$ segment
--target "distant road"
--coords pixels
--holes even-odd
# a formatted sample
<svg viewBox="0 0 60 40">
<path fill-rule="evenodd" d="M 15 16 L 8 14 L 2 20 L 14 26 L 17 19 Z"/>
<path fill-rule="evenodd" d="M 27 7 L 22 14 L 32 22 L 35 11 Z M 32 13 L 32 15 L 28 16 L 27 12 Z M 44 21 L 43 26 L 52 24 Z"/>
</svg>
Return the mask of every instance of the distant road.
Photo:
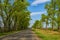
<svg viewBox="0 0 60 40">
<path fill-rule="evenodd" d="M 1 40 L 40 40 L 36 35 L 33 31 L 32 33 L 32 30 L 25 30 L 20 32 L 7 36 L 0 39 Z"/>
</svg>

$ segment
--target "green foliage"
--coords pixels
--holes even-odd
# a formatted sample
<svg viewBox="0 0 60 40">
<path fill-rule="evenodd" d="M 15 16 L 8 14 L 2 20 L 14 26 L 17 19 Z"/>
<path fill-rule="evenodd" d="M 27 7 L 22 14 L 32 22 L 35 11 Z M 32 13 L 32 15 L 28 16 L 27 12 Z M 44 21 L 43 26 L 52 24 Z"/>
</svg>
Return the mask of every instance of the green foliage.
<svg viewBox="0 0 60 40">
<path fill-rule="evenodd" d="M 29 4 L 26 0 L 25 1 L 23 0 L 14 0 L 13 4 L 11 4 L 11 1 L 13 0 L 3 0 L 3 3 L 2 0 L 0 0 L 0 16 L 2 19 L 2 23 L 4 24 L 3 31 L 4 32 L 17 31 L 15 30 L 27 29 L 29 25 L 30 17 L 30 13 L 27 9 L 27 8 Z"/>
<path fill-rule="evenodd" d="M 36 20 L 32 27 L 35 28 L 41 28 L 42 26 L 42 25 L 41 21 L 37 20 Z"/>
<path fill-rule="evenodd" d="M 42 25 L 43 28 L 43 25 L 47 24 L 46 25 L 46 30 L 48 27 L 48 25 L 50 25 L 53 31 L 56 27 L 56 29 L 60 30 L 60 0 L 51 0 L 51 2 L 46 4 L 45 7 L 46 11 L 47 9 L 47 14 L 46 15 L 44 14 L 41 15 L 41 20 L 40 18 Z M 36 25 L 38 24 L 34 24 Z M 44 23 L 46 24 L 43 24 Z M 40 26 L 40 25 L 39 24 L 39 26 Z M 35 27 L 36 27 L 37 26 L 35 26 Z"/>
</svg>

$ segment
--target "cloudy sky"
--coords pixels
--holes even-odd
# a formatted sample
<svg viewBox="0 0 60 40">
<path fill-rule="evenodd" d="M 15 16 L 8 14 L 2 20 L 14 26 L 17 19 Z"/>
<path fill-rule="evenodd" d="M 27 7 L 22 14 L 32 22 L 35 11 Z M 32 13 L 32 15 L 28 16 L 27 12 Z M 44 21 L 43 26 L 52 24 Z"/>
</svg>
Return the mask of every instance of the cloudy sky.
<svg viewBox="0 0 60 40">
<path fill-rule="evenodd" d="M 50 0 L 28 0 L 29 4 L 30 2 L 30 7 L 29 5 L 28 9 L 31 13 L 31 18 L 32 20 L 30 22 L 31 26 L 30 24 L 31 27 L 35 21 L 36 20 L 40 20 L 41 16 L 41 14 L 46 14 L 47 13 L 45 8 L 45 4 L 50 2 Z"/>
</svg>

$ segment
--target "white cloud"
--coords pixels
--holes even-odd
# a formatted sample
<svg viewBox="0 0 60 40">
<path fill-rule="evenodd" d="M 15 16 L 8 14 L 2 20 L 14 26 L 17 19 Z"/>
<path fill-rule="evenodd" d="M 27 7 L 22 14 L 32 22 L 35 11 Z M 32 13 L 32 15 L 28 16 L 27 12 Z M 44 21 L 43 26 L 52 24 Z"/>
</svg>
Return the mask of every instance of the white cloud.
<svg viewBox="0 0 60 40">
<path fill-rule="evenodd" d="M 42 11 L 38 12 L 33 12 L 30 14 L 32 18 L 32 15 L 33 16 L 40 15 L 41 17 L 41 14 L 46 14 L 48 12 L 46 11 Z M 32 26 L 36 20 L 40 20 L 41 19 L 37 19 L 33 18 L 35 19 L 31 18 L 33 19 L 30 21 L 30 26 L 28 27 L 32 27 Z"/>
<path fill-rule="evenodd" d="M 31 16 L 36 15 L 40 15 L 46 13 L 46 11 L 42 12 L 33 12 L 32 11 Z"/>
<path fill-rule="evenodd" d="M 38 4 L 44 3 L 49 1 L 51 0 L 36 0 L 30 5 L 35 6 Z"/>
</svg>

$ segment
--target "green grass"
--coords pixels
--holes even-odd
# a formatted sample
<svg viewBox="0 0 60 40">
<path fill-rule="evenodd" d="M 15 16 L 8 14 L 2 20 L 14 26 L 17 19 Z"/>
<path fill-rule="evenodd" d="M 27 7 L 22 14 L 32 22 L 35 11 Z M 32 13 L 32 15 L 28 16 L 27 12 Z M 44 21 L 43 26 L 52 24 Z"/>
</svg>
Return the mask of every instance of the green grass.
<svg viewBox="0 0 60 40">
<path fill-rule="evenodd" d="M 12 32 L 0 33 L 0 37 L 8 35 L 13 34 L 17 32 L 21 32 L 19 31 L 12 31 Z"/>
<path fill-rule="evenodd" d="M 48 32 L 50 31 L 44 30 L 39 30 L 33 29 L 34 32 L 43 40 L 60 40 L 60 33 L 52 31 Z"/>
</svg>

